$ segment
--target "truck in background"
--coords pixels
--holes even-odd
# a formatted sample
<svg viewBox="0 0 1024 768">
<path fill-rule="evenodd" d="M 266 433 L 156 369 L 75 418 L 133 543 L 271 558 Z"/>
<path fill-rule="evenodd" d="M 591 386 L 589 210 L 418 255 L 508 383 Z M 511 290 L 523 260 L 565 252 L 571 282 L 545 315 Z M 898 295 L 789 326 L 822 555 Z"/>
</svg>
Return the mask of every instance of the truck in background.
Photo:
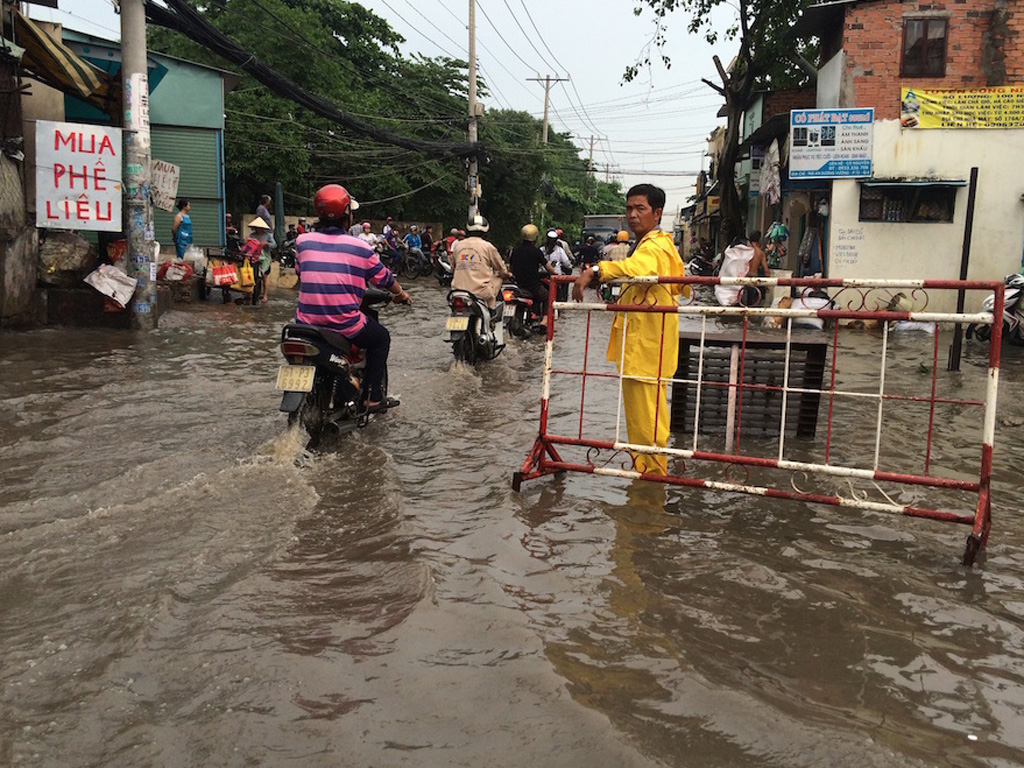
<svg viewBox="0 0 1024 768">
<path fill-rule="evenodd" d="M 603 215 L 584 215 L 584 222 L 581 232 L 581 243 L 585 243 L 589 235 L 593 236 L 599 243 L 603 244 L 607 242 L 610 235 L 612 238 L 621 230 L 629 231 L 626 222 L 626 214 L 605 214 Z"/>
</svg>

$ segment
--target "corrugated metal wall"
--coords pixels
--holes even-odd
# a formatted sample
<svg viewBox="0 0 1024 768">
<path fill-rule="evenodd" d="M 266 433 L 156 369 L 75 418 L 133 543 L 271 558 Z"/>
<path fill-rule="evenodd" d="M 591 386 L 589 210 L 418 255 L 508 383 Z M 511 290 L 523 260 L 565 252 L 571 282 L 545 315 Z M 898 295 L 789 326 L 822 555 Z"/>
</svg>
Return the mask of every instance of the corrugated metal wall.
<svg viewBox="0 0 1024 768">
<path fill-rule="evenodd" d="M 191 203 L 190 215 L 192 222 L 195 244 L 201 247 L 224 246 L 224 213 L 223 186 L 221 178 L 222 132 L 218 130 L 190 128 L 177 126 L 153 125 L 151 129 L 152 157 L 178 166 L 181 170 L 177 197 L 187 197 Z M 170 230 L 175 212 L 156 210 L 154 214 L 154 225 L 157 240 L 163 244 L 172 245 Z"/>
</svg>

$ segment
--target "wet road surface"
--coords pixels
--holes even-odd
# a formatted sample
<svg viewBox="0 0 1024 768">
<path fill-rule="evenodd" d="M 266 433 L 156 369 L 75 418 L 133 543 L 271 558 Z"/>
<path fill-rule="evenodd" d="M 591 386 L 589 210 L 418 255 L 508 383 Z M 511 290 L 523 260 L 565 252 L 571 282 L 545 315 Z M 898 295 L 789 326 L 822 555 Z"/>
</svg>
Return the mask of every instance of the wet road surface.
<svg viewBox="0 0 1024 768">
<path fill-rule="evenodd" d="M 283 293 L 263 309 L 204 303 L 170 312 L 153 335 L 58 329 L 0 334 L 0 764 L 43 766 L 1010 766 L 1024 763 L 1024 537 L 1018 518 L 1024 361 L 1017 349 L 1005 353 L 996 448 L 994 529 L 986 555 L 974 570 L 958 566 L 966 528 L 927 521 L 580 475 L 542 478 L 513 493 L 509 483 L 536 436 L 543 342 L 512 342 L 501 358 L 476 370 L 454 364 L 441 336 L 445 306 L 441 290 L 422 279 L 412 286 L 414 306 L 386 308 L 382 319 L 392 332 L 391 388 L 403 405 L 324 453 L 310 454 L 276 409 L 277 334 L 294 306 Z M 937 425 L 936 470 L 977 466 L 980 412 L 949 412 Z M 844 333 L 844 374 L 852 386 L 870 383 L 878 337 Z M 895 408 L 886 418 L 885 461 L 895 463 L 917 453 L 920 436 Z M 895 339 L 893 381 L 912 385 L 931 356 L 929 343 Z M 962 375 L 939 374 L 940 385 L 973 398 L 987 354 L 972 345 Z M 582 316 L 563 318 L 558 344 L 568 359 L 583 346 Z M 594 389 L 586 417 L 595 430 L 614 416 L 614 396 Z M 554 396 L 553 424 L 570 430 L 578 420 L 578 399 Z M 873 440 L 873 419 L 851 411 L 836 417 L 865 441 Z M 590 331 L 603 349 L 606 320 Z"/>
</svg>

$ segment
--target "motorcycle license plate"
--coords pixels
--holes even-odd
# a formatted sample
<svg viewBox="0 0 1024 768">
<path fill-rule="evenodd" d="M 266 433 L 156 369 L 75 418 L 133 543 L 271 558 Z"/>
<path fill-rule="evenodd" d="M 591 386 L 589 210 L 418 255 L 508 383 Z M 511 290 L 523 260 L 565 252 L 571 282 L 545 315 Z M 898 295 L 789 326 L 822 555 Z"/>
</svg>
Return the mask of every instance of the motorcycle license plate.
<svg viewBox="0 0 1024 768">
<path fill-rule="evenodd" d="M 469 316 L 453 316 L 446 319 L 446 331 L 466 331 L 468 328 L 469 320 Z"/>
<path fill-rule="evenodd" d="M 503 317 L 504 320 L 509 320 L 514 316 L 516 307 L 515 308 L 515 304 L 510 302 L 504 304 Z"/>
<path fill-rule="evenodd" d="M 310 392 L 313 386 L 316 368 L 311 365 L 280 365 L 278 373 L 276 388 L 278 390 L 298 392 Z"/>
</svg>

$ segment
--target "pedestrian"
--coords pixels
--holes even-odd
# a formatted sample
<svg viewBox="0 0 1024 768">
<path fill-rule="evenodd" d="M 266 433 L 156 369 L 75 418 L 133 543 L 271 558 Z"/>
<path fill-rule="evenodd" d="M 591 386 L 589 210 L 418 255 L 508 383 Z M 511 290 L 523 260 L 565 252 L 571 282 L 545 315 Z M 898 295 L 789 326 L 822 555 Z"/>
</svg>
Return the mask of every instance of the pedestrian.
<svg viewBox="0 0 1024 768">
<path fill-rule="evenodd" d="M 171 231 L 177 260 L 183 259 L 186 251 L 193 241 L 192 225 L 189 213 L 190 209 L 190 200 L 181 197 L 176 204 L 178 211 L 173 220 Z"/>
<path fill-rule="evenodd" d="M 754 230 L 748 234 L 748 240 L 754 251 L 754 254 L 748 269 L 748 276 L 770 276 L 770 271 L 768 266 L 766 253 L 761 246 L 762 233 L 758 230 Z"/>
<path fill-rule="evenodd" d="M 628 437 L 630 444 L 663 448 L 667 445 L 670 415 L 667 402 L 667 381 L 674 375 L 678 361 L 678 315 L 673 312 L 634 312 L 626 319 L 625 313 L 616 313 L 609 338 L 606 358 L 619 366 Z M 623 277 L 658 276 L 683 277 L 684 266 L 670 235 L 658 228 L 665 203 L 665 191 L 651 184 L 639 184 L 627 191 L 626 206 L 627 223 L 637 239 L 637 248 L 624 260 L 603 260 L 580 275 L 573 289 L 573 300 L 582 302 L 585 288 L 594 281 L 604 282 Z M 675 305 L 683 287 L 679 284 L 634 284 L 626 287 L 618 303 L 626 305 Z M 667 474 L 666 456 L 633 452 L 634 469 L 640 473 Z"/>
<path fill-rule="evenodd" d="M 254 281 L 250 302 L 255 305 L 262 295 L 262 287 L 265 282 L 261 277 L 261 261 L 266 250 L 264 235 L 268 228 L 266 221 L 262 217 L 256 216 L 249 224 L 249 236 L 246 241 L 241 247 L 240 253 L 244 260 L 253 269 Z M 223 291 L 225 304 L 229 301 L 229 293 L 226 287 Z"/>
</svg>

